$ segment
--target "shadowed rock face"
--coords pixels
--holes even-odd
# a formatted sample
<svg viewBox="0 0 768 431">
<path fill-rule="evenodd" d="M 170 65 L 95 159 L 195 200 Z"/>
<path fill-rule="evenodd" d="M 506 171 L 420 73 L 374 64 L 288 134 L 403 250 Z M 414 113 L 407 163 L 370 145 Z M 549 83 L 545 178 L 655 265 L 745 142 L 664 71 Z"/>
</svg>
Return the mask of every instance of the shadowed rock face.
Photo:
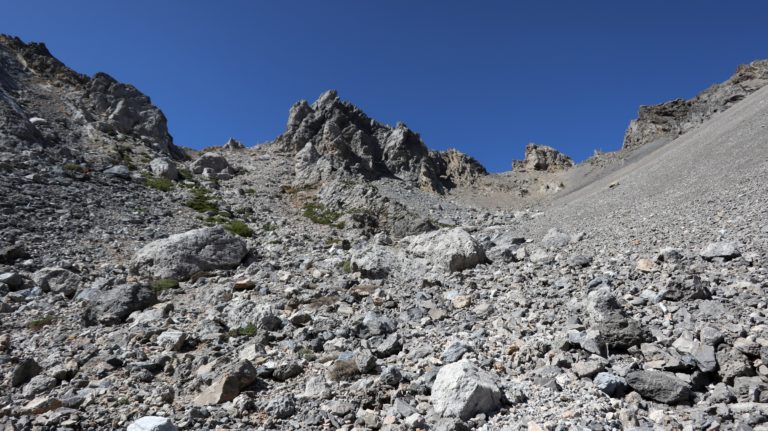
<svg viewBox="0 0 768 431">
<path fill-rule="evenodd" d="M 513 160 L 513 170 L 518 172 L 523 171 L 546 171 L 551 172 L 564 170 L 574 166 L 573 160 L 569 157 L 555 149 L 548 146 L 529 143 L 525 149 L 525 160 Z"/>
<path fill-rule="evenodd" d="M 723 83 L 716 84 L 689 100 L 677 99 L 657 105 L 641 106 L 638 113 L 638 118 L 631 121 L 624 137 L 623 148 L 632 149 L 659 140 L 670 141 L 701 124 L 718 112 L 724 111 L 750 94 L 768 84 L 768 60 L 761 60 L 744 65 L 740 65 L 733 76 Z"/>
<path fill-rule="evenodd" d="M 408 182 L 416 184 L 423 189 L 441 193 L 456 186 L 466 184 L 487 173 L 483 167 L 473 159 L 454 150 L 445 152 L 429 151 L 417 133 L 402 124 L 391 127 L 373 120 L 351 103 L 340 100 L 334 89 L 324 93 L 311 105 L 302 100 L 291 107 L 286 131 L 272 143 L 281 150 L 296 155 L 295 170 L 298 184 L 307 185 L 317 183 L 338 175 L 361 175 L 367 178 L 396 177 Z"/>
<path fill-rule="evenodd" d="M 21 144 L 35 144 L 60 149 L 65 146 L 75 149 L 101 142 L 145 147 L 152 152 L 178 159 L 186 158 L 184 153 L 175 145 L 168 131 L 166 118 L 160 109 L 153 105 L 149 97 L 130 85 L 121 83 L 104 73 L 97 73 L 91 78 L 73 71 L 54 57 L 42 43 L 25 43 L 15 37 L 0 35 L 0 148 L 13 148 Z"/>
</svg>

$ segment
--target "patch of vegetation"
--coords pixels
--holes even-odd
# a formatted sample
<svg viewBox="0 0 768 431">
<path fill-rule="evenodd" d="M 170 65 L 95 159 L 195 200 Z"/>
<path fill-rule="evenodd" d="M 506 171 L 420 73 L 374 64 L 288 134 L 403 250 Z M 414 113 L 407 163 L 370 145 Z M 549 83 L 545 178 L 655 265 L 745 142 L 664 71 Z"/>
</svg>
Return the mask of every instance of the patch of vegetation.
<svg viewBox="0 0 768 431">
<path fill-rule="evenodd" d="M 62 168 L 66 171 L 72 172 L 85 173 L 87 172 L 87 168 L 86 168 L 79 164 L 75 163 L 65 163 Z"/>
<path fill-rule="evenodd" d="M 192 188 L 193 197 L 184 204 L 194 210 L 200 212 L 218 212 L 219 208 L 217 204 L 210 195 L 207 189 L 199 187 Z"/>
<path fill-rule="evenodd" d="M 35 319 L 27 323 L 27 328 L 33 331 L 37 331 L 48 325 L 52 324 L 56 321 L 56 317 L 52 315 L 46 315 L 40 318 Z"/>
<path fill-rule="evenodd" d="M 129 147 L 125 146 L 118 146 L 116 149 L 119 158 L 122 164 L 126 165 L 130 170 L 134 170 L 137 168 L 133 162 L 132 157 L 133 150 Z"/>
<path fill-rule="evenodd" d="M 170 278 L 164 278 L 162 279 L 153 280 L 150 284 L 151 289 L 157 293 L 162 292 L 166 290 L 179 288 L 179 283 L 176 279 Z"/>
<path fill-rule="evenodd" d="M 226 229 L 226 230 L 237 235 L 244 237 L 252 237 L 254 233 L 253 231 L 247 224 L 240 220 L 231 220 L 221 225 Z"/>
<path fill-rule="evenodd" d="M 253 337 L 257 332 L 257 327 L 253 323 L 249 323 L 249 324 L 243 327 L 233 329 L 228 332 L 229 337 Z"/>
<path fill-rule="evenodd" d="M 243 191 L 246 195 L 254 195 L 256 194 L 256 190 L 254 188 L 248 187 L 249 188 L 244 188 Z"/>
<path fill-rule="evenodd" d="M 162 178 L 147 177 L 145 180 L 145 186 L 156 189 L 162 191 L 166 192 L 172 189 L 174 185 L 173 181 L 166 178 Z"/>
<path fill-rule="evenodd" d="M 277 229 L 277 225 L 272 223 L 266 222 L 268 223 L 263 224 L 261 229 L 267 232 L 274 231 Z"/>
<path fill-rule="evenodd" d="M 310 349 L 306 347 L 302 347 L 297 353 L 300 357 L 310 362 L 315 360 L 316 356 L 315 352 Z"/>
<path fill-rule="evenodd" d="M 349 274 L 353 272 L 353 270 L 351 260 L 347 260 L 349 259 L 342 261 L 342 271 L 345 273 Z"/>
<path fill-rule="evenodd" d="M 178 171 L 179 176 L 184 180 L 193 180 L 193 175 L 189 169 L 183 168 L 179 168 Z"/>
<path fill-rule="evenodd" d="M 315 202 L 306 202 L 303 208 L 303 215 L 315 223 L 325 225 L 333 225 L 341 215 L 340 213 L 327 209 L 323 204 Z M 343 224 L 337 227 L 343 228 Z"/>
</svg>

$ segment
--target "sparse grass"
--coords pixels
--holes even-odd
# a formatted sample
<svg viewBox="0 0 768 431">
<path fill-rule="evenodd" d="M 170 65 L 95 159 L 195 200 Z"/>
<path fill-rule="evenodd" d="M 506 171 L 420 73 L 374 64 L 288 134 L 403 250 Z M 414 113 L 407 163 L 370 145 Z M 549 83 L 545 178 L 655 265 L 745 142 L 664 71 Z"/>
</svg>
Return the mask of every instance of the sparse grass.
<svg viewBox="0 0 768 431">
<path fill-rule="evenodd" d="M 351 260 L 347 260 L 349 259 L 342 261 L 342 268 L 343 272 L 349 274 L 353 272 L 353 270 Z"/>
<path fill-rule="evenodd" d="M 73 163 L 66 163 L 63 165 L 63 169 L 70 172 L 86 173 L 87 169 L 79 164 Z"/>
<path fill-rule="evenodd" d="M 147 177 L 145 180 L 145 186 L 162 191 L 166 192 L 171 190 L 174 186 L 174 182 L 166 178 L 161 178 Z"/>
<path fill-rule="evenodd" d="M 184 180 L 193 180 L 193 175 L 190 170 L 183 168 L 179 169 L 178 170 L 179 176 Z"/>
<path fill-rule="evenodd" d="M 253 231 L 247 224 L 240 220 L 231 220 L 221 225 L 226 229 L 226 230 L 237 235 L 244 237 L 252 237 L 254 233 Z"/>
<path fill-rule="evenodd" d="M 315 223 L 325 225 L 333 225 L 341 215 L 340 213 L 327 209 L 323 204 L 315 202 L 306 202 L 303 208 L 303 215 Z M 343 223 L 342 225 L 339 227 L 343 227 Z"/>
<path fill-rule="evenodd" d="M 256 194 L 256 190 L 254 188 L 248 187 L 249 188 L 244 188 L 243 191 L 246 195 L 254 195 Z"/>
<path fill-rule="evenodd" d="M 206 189 L 199 187 L 192 188 L 193 197 L 184 204 L 194 210 L 200 212 L 218 212 L 219 208 L 217 204 Z"/>
<path fill-rule="evenodd" d="M 179 287 L 179 283 L 176 279 L 170 278 L 164 278 L 162 279 L 153 280 L 150 284 L 150 288 L 157 293 L 163 292 L 163 291 L 171 289 L 175 289 Z"/>
<path fill-rule="evenodd" d="M 277 225 L 268 222 L 262 225 L 262 230 L 267 231 L 267 232 L 274 231 L 277 229 Z"/>
<path fill-rule="evenodd" d="M 336 360 L 331 366 L 327 374 L 330 380 L 335 381 L 339 381 L 350 380 L 359 374 L 359 370 L 354 360 Z"/>
<path fill-rule="evenodd" d="M 229 337 L 250 337 L 254 336 L 257 332 L 257 328 L 253 323 L 249 323 L 249 324 L 243 327 L 233 329 L 228 332 Z"/>
<path fill-rule="evenodd" d="M 310 362 L 315 360 L 316 356 L 315 352 L 310 349 L 306 347 L 302 347 L 297 353 L 300 357 Z"/>
<path fill-rule="evenodd" d="M 135 170 L 136 168 L 135 164 L 133 163 L 132 156 L 133 151 L 130 147 L 124 146 L 118 146 L 116 149 L 121 163 L 128 167 L 131 170 Z"/>
<path fill-rule="evenodd" d="M 56 321 L 56 317 L 52 315 L 46 315 L 40 318 L 35 319 L 27 323 L 27 328 L 33 331 L 37 331 L 48 325 L 52 324 Z"/>
</svg>

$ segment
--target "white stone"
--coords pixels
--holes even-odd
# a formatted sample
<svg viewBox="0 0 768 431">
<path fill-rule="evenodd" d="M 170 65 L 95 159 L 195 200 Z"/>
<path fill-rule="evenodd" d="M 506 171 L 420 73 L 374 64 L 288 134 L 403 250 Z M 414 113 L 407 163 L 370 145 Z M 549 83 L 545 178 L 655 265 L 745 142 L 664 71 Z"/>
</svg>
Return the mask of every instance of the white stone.
<svg viewBox="0 0 768 431">
<path fill-rule="evenodd" d="M 470 419 L 479 413 L 492 413 L 500 408 L 502 395 L 494 377 L 490 374 L 482 370 L 468 360 L 461 360 L 441 368 L 432 387 L 431 402 L 436 413 L 443 416 L 458 417 L 464 420 Z"/>
</svg>

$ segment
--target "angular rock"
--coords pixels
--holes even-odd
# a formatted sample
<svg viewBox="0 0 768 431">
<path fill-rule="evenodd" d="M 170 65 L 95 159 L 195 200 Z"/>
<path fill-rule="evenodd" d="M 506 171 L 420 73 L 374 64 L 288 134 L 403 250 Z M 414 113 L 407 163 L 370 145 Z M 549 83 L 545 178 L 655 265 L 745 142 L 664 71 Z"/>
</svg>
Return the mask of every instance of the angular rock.
<svg viewBox="0 0 768 431">
<path fill-rule="evenodd" d="M 241 360 L 222 371 L 218 378 L 214 381 L 212 385 L 203 389 L 199 395 L 193 400 L 194 404 L 201 406 L 220 404 L 232 400 L 239 395 L 241 391 L 256 381 L 258 373 L 249 360 Z"/>
<path fill-rule="evenodd" d="M 467 360 L 462 360 L 451 364 L 443 366 L 438 373 L 432 386 L 431 401 L 435 411 L 439 415 L 450 417 L 457 417 L 463 420 L 469 419 L 480 413 L 493 413 L 501 407 L 502 394 L 494 377 Z"/>
<path fill-rule="evenodd" d="M 149 287 L 139 284 L 128 284 L 118 286 L 106 291 L 101 292 L 89 301 L 84 313 L 84 318 L 88 324 L 114 325 L 124 322 L 132 312 L 142 310 L 157 303 L 157 299 L 156 295 Z"/>
<path fill-rule="evenodd" d="M 145 416 L 135 421 L 128 426 L 126 431 L 177 431 L 178 429 L 169 418 L 157 416 Z"/>
<path fill-rule="evenodd" d="M 706 260 L 711 260 L 715 258 L 731 259 L 740 256 L 740 252 L 736 244 L 732 242 L 714 242 L 709 244 L 699 252 L 700 256 Z"/>
<path fill-rule="evenodd" d="M 179 175 L 176 164 L 169 159 L 165 158 L 154 158 L 150 163 L 150 170 L 154 176 L 167 179 L 172 181 L 178 179 Z"/>
<path fill-rule="evenodd" d="M 598 389 L 610 396 L 618 398 L 623 396 L 627 392 L 628 386 L 625 379 L 614 374 L 606 372 L 600 372 L 594 378 L 593 382 Z"/>
<path fill-rule="evenodd" d="M 547 171 L 552 172 L 566 170 L 574 165 L 573 160 L 557 150 L 548 146 L 529 143 L 525 149 L 525 160 L 513 160 L 512 167 L 513 171 L 519 172 L 523 171 Z"/>
<path fill-rule="evenodd" d="M 633 371 L 627 374 L 626 379 L 627 384 L 645 398 L 667 404 L 677 404 L 689 402 L 692 394 L 690 386 L 670 373 L 651 370 L 643 370 L 641 371 Z"/>
<path fill-rule="evenodd" d="M 57 267 L 50 267 L 41 269 L 35 272 L 32 276 L 33 281 L 45 291 L 55 293 L 61 293 L 70 298 L 74 296 L 83 281 L 80 276 L 66 269 Z"/>
<path fill-rule="evenodd" d="M 410 254 L 427 259 L 434 266 L 449 272 L 454 272 L 472 268 L 479 264 L 486 262 L 485 252 L 481 244 L 462 228 L 454 228 L 452 229 L 444 229 L 410 237 L 407 250 Z"/>
<path fill-rule="evenodd" d="M 42 371 L 42 367 L 32 358 L 26 358 L 16 365 L 11 374 L 10 383 L 12 387 L 17 387 L 28 382 Z"/>
<path fill-rule="evenodd" d="M 190 170 L 195 174 L 202 174 L 205 169 L 210 169 L 216 177 L 221 174 L 227 175 L 231 175 L 235 173 L 234 169 L 230 165 L 224 156 L 216 152 L 207 152 L 202 155 L 190 165 Z"/>
<path fill-rule="evenodd" d="M 137 252 L 131 263 L 132 267 L 135 272 L 148 274 L 157 279 L 172 278 L 179 280 L 185 280 L 197 273 L 219 269 L 230 269 L 238 266 L 247 253 L 246 244 L 242 239 L 228 232 L 222 226 L 214 226 L 188 231 L 149 243 Z"/>
</svg>

